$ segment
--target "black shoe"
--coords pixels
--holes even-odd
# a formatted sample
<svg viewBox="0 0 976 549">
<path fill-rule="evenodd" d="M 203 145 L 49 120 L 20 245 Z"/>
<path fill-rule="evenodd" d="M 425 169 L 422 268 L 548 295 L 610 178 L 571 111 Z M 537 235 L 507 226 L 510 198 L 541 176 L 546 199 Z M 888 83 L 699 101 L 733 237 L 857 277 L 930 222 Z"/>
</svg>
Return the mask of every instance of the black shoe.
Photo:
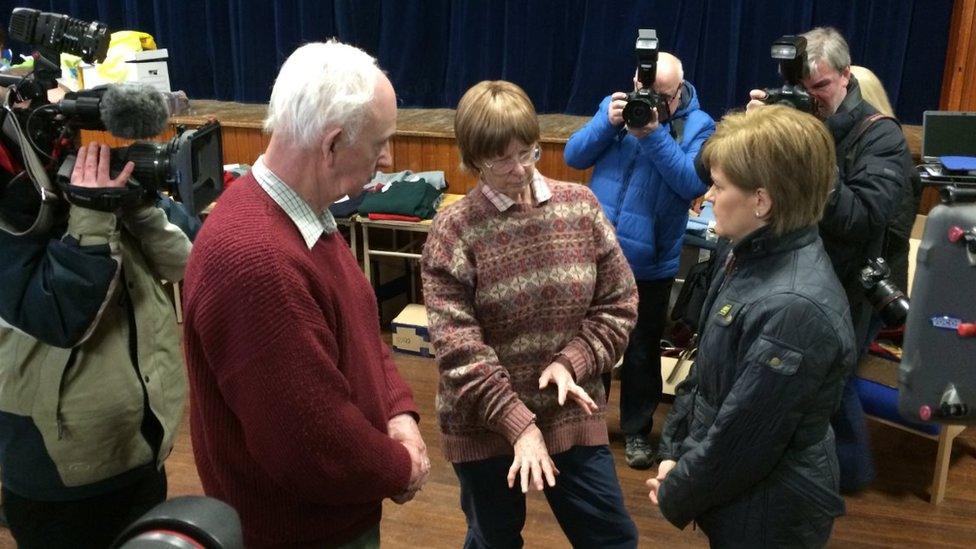
<svg viewBox="0 0 976 549">
<path fill-rule="evenodd" d="M 644 436 L 640 435 L 626 435 L 625 440 L 625 458 L 628 466 L 635 469 L 642 470 L 651 468 L 654 462 L 654 452 Z"/>
</svg>

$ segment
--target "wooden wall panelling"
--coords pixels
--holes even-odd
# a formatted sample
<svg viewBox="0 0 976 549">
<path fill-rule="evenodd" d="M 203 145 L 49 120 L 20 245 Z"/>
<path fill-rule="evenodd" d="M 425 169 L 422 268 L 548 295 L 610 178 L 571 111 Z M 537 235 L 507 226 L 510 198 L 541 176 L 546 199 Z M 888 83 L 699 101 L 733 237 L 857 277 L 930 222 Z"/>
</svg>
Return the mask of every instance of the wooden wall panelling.
<svg viewBox="0 0 976 549">
<path fill-rule="evenodd" d="M 540 172 L 551 178 L 558 180 L 588 184 L 592 173 L 592 169 L 582 170 L 577 170 L 568 166 L 565 162 L 563 154 L 564 153 L 565 143 L 561 142 L 542 142 L 542 155 L 539 166 Z"/>
<path fill-rule="evenodd" d="M 955 0 L 954 5 L 940 100 L 940 110 L 976 111 L 976 0 Z"/>
<path fill-rule="evenodd" d="M 411 170 L 415 172 L 435 170 L 443 171 L 450 186 L 450 192 L 454 193 L 463 194 L 475 185 L 475 178 L 460 168 L 460 162 L 453 138 L 406 135 L 398 135 L 393 138 L 392 142 L 394 159 L 393 166 L 393 171 Z"/>
<path fill-rule="evenodd" d="M 939 105 L 939 110 L 962 111 L 976 111 L 976 0 L 955 0 L 953 10 Z M 926 188 L 923 193 L 919 209 L 920 213 L 926 214 L 941 201 L 937 190 L 933 188 Z"/>
<path fill-rule="evenodd" d="M 464 194 L 476 185 L 477 179 L 474 175 L 466 172 L 460 167 L 460 156 L 453 138 L 405 135 L 393 137 L 393 171 L 409 170 L 417 172 L 431 170 L 439 170 L 444 172 L 452 193 Z M 542 147 L 542 157 L 538 166 L 540 172 L 554 179 L 584 183 L 588 183 L 591 170 L 582 171 L 573 169 L 565 165 L 563 158 L 564 143 L 553 143 L 543 142 Z"/>
<path fill-rule="evenodd" d="M 438 165 L 447 167 L 449 160 L 449 150 L 445 150 L 443 147 L 439 147 L 431 140 L 425 140 L 421 142 L 423 164 L 429 166 Z"/>
<path fill-rule="evenodd" d="M 222 145 L 225 164 L 238 163 L 253 164 L 257 158 L 266 148 L 269 138 L 257 129 L 222 126 Z M 120 147 L 129 145 L 134 141 L 120 139 L 104 132 L 82 130 L 81 135 L 82 144 L 96 140 L 107 144 L 111 147 Z M 165 142 L 175 137 L 175 127 L 171 125 L 163 134 L 148 141 Z"/>
</svg>

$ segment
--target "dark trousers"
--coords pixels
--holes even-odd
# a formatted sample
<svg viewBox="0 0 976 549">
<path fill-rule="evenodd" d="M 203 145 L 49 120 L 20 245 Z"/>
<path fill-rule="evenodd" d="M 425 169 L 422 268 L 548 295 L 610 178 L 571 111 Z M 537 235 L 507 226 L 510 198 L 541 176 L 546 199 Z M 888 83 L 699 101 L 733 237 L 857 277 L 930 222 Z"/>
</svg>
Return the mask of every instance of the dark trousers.
<svg viewBox="0 0 976 549">
<path fill-rule="evenodd" d="M 2 487 L 3 505 L 7 515 L 11 532 L 20 549 L 35 549 L 82 548 L 103 549 L 109 547 L 122 530 L 150 509 L 166 499 L 167 485 L 165 470 L 153 471 L 140 480 L 117 490 L 94 497 L 72 501 L 41 501 L 26 499 Z"/>
<path fill-rule="evenodd" d="M 846 493 L 855 492 L 864 488 L 874 480 L 876 474 L 870 445 L 870 441 L 863 409 L 856 388 L 856 372 L 852 372 L 846 381 L 842 396 L 841 406 L 831 419 L 831 423 L 835 432 L 837 453 L 840 470 L 840 491 Z M 859 344 L 858 363 L 864 356 L 883 325 L 879 316 L 872 313 L 866 332 Z"/>
<path fill-rule="evenodd" d="M 556 487 L 545 487 L 544 493 L 557 520 L 573 547 L 578 548 L 633 548 L 637 546 L 638 532 L 626 509 L 609 446 L 577 446 L 551 457 L 560 473 L 556 478 Z M 468 529 L 464 545 L 465 549 L 482 548 L 504 549 L 523 547 L 521 534 L 526 514 L 526 501 L 517 478 L 515 488 L 508 488 L 506 476 L 513 460 L 512 456 L 500 456 L 479 461 L 453 464 L 461 487 L 461 505 L 467 519 Z"/>
<path fill-rule="evenodd" d="M 639 300 L 637 321 L 624 354 L 620 372 L 620 425 L 624 435 L 649 435 L 653 425 L 653 415 L 662 397 L 663 384 L 661 376 L 660 343 L 665 328 L 673 278 L 637 282 Z M 609 385 L 607 377 L 604 384 Z"/>
</svg>

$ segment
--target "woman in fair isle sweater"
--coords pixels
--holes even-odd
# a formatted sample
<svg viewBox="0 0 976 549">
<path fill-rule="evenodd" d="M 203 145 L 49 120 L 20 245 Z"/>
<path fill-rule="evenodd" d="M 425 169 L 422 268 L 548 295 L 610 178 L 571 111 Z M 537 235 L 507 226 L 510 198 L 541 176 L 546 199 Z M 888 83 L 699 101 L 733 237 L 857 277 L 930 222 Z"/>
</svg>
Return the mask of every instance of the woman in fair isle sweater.
<svg viewBox="0 0 976 549">
<path fill-rule="evenodd" d="M 542 490 L 566 535 L 575 547 L 636 547 L 638 533 L 626 510 L 609 447 L 604 411 L 606 400 L 600 376 L 617 362 L 636 318 L 637 295 L 632 274 L 598 202 L 586 186 L 549 180 L 534 169 L 540 156 L 538 120 L 533 105 L 521 87 L 502 81 L 485 82 L 468 89 L 458 105 L 454 127 L 464 167 L 478 174 L 480 182 L 465 198 L 437 214 L 422 259 L 423 288 L 440 375 L 437 408 L 445 455 L 453 464 L 461 485 L 461 503 L 469 526 L 464 547 L 521 547 L 526 491 Z"/>
</svg>

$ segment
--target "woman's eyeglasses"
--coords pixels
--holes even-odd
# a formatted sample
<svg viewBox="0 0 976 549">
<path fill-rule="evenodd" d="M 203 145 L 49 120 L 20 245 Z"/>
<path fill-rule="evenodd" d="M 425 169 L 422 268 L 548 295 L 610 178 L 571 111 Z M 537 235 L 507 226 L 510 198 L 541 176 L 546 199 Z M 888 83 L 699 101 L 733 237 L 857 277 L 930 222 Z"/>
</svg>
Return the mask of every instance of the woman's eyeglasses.
<svg viewBox="0 0 976 549">
<path fill-rule="evenodd" d="M 520 154 L 515 158 L 510 157 L 496 160 L 483 162 L 483 166 L 494 174 L 499 175 L 507 174 L 515 169 L 516 164 L 526 167 L 531 166 L 538 162 L 541 157 L 541 148 L 537 145 L 530 150 Z"/>
</svg>

